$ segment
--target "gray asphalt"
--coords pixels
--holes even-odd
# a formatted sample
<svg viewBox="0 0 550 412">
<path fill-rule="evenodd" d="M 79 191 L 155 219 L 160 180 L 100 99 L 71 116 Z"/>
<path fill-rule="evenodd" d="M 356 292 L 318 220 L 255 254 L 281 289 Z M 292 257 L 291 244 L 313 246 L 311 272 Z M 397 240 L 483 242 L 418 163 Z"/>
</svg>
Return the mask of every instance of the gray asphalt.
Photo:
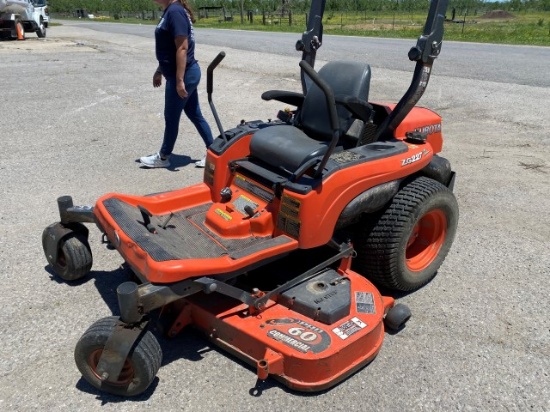
<svg viewBox="0 0 550 412">
<path fill-rule="evenodd" d="M 380 411 L 415 410 L 550 411 L 550 322 L 549 317 L 550 211 L 550 118 L 546 107 L 550 97 L 547 71 L 534 70 L 548 64 L 548 49 L 482 45 L 494 51 L 476 56 L 478 68 L 502 66 L 502 70 L 487 70 L 494 78 L 466 74 L 473 63 L 470 55 L 452 57 L 454 48 L 462 53 L 479 46 L 446 42 L 422 103 L 443 115 L 444 155 L 451 161 L 458 177 L 455 189 L 461 212 L 457 238 L 437 277 L 425 288 L 399 299 L 410 307 L 414 315 L 405 329 L 396 335 L 387 335 L 379 356 L 368 366 L 329 391 L 311 396 L 293 392 L 268 379 L 259 397 L 249 394 L 256 381 L 254 371 L 212 346 L 198 334 L 188 330 L 173 340 L 161 340 L 165 359 L 154 383 L 144 395 L 128 400 L 102 394 L 82 380 L 73 360 L 73 349 L 81 334 L 96 320 L 117 312 L 115 289 L 125 279 L 120 256 L 101 245 L 98 231 L 90 227 L 94 266 L 89 277 L 73 286 L 59 281 L 48 268 L 41 247 L 42 229 L 59 218 L 55 198 L 69 193 L 77 204 L 90 204 L 107 192 L 144 194 L 177 189 L 202 180 L 202 171 L 192 164 L 205 153 L 199 135 L 183 120 L 171 170 L 142 170 L 134 159 L 158 150 L 162 133 L 163 92 L 150 84 L 155 65 L 152 38 L 140 33 L 110 33 L 66 24 L 50 28 L 46 41 L 31 38 L 23 42 L 0 42 L 1 99 L 0 104 L 0 132 L 3 158 L 0 164 L 0 275 L 6 288 L 0 296 L 0 411 L 60 410 L 105 411 L 181 410 L 204 411 L 291 410 Z M 239 121 L 272 118 L 281 105 L 261 101 L 260 94 L 269 89 L 299 90 L 298 56 L 263 47 L 255 51 L 237 48 L 231 32 L 201 31 L 197 54 L 204 68 L 222 47 L 228 55 L 215 73 L 214 100 L 225 129 L 235 126 Z M 373 69 L 370 96 L 375 101 L 396 101 L 407 88 L 412 74 L 405 57 L 412 42 L 371 40 L 402 60 L 394 66 L 384 61 L 386 55 L 368 54 Z M 339 39 L 328 35 L 318 57 L 318 67 L 333 56 L 331 42 Z M 207 119 L 214 126 L 202 83 L 200 96 Z M 228 44 L 210 44 L 206 39 L 209 32 Z M 260 42 L 260 34 L 241 33 L 251 43 Z M 523 58 L 521 62 L 508 62 L 510 50 Z M 276 45 L 288 38 L 293 48 L 295 36 L 281 36 Z"/>
<path fill-rule="evenodd" d="M 435 66 L 436 74 L 444 76 L 451 76 L 465 79 L 490 81 L 540 87 L 550 87 L 550 77 L 547 73 L 550 66 L 550 47 L 502 45 L 474 43 L 444 42 L 443 51 Z M 372 67 L 408 71 L 415 67 L 407 58 L 405 53 L 417 43 L 411 39 L 390 39 L 324 35 L 323 44 L 319 52 L 320 57 L 327 60 L 345 59 L 367 61 Z M 295 50 L 294 44 L 302 35 L 295 33 L 254 32 L 235 30 L 199 29 L 195 30 L 199 43 L 225 48 L 235 48 L 240 50 L 276 54 L 292 57 L 301 55 Z M 155 25 L 125 25 L 106 23 L 101 24 L 77 21 L 69 23 L 77 26 L 105 32 L 127 34 L 149 38 L 153 36 Z"/>
</svg>

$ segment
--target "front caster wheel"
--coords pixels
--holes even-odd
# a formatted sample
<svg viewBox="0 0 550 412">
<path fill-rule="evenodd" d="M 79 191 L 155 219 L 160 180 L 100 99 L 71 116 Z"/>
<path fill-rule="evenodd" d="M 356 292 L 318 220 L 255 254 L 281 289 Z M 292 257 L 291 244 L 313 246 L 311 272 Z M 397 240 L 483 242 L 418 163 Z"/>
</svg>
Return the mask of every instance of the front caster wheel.
<svg viewBox="0 0 550 412">
<path fill-rule="evenodd" d="M 406 322 L 410 319 L 411 315 L 411 311 L 406 305 L 402 304 L 398 304 L 389 309 L 384 319 L 384 323 L 386 327 L 392 331 L 396 332 L 400 330 L 404 327 Z"/>
<path fill-rule="evenodd" d="M 107 381 L 102 381 L 97 371 L 97 367 L 107 341 L 114 331 L 119 318 L 114 316 L 101 319 L 96 322 L 82 335 L 75 348 L 75 362 L 84 379 L 94 387 L 102 391 L 121 396 L 135 396 L 140 394 L 148 388 L 160 368 L 162 357 L 162 352 L 158 341 L 150 331 L 146 331 L 138 338 L 125 361 L 123 368 L 115 382 Z"/>
<path fill-rule="evenodd" d="M 49 263 L 56 274 L 65 281 L 75 281 L 87 275 L 91 270 L 93 261 L 90 247 L 87 238 L 87 231 L 78 232 L 72 228 L 66 228 L 59 223 L 48 226 L 44 231 L 42 238 L 43 250 Z M 74 224 L 77 229 L 83 225 Z M 62 236 L 58 235 L 64 231 L 66 232 Z"/>
</svg>

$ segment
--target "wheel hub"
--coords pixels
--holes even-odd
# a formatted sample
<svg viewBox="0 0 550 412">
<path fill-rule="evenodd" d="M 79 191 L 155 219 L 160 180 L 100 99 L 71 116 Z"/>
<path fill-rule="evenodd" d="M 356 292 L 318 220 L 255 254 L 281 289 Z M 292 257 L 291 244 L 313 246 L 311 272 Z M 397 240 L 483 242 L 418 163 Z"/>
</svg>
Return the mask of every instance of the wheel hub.
<svg viewBox="0 0 550 412">
<path fill-rule="evenodd" d="M 438 255 L 439 251 L 445 240 L 447 232 L 447 221 L 446 216 L 443 211 L 439 209 L 435 209 L 428 212 L 420 218 L 414 227 L 410 236 L 407 242 L 406 257 L 407 266 L 412 271 L 421 271 L 430 265 Z"/>
<path fill-rule="evenodd" d="M 109 384 L 119 386 L 125 386 L 129 384 L 133 380 L 134 376 L 134 369 L 132 364 L 127 358 L 116 382 L 109 382 Z M 99 379 L 102 380 L 103 377 L 98 374 L 97 370 L 97 366 L 101 357 L 103 350 L 101 349 L 97 349 L 90 354 L 88 362 L 94 375 Z"/>
</svg>

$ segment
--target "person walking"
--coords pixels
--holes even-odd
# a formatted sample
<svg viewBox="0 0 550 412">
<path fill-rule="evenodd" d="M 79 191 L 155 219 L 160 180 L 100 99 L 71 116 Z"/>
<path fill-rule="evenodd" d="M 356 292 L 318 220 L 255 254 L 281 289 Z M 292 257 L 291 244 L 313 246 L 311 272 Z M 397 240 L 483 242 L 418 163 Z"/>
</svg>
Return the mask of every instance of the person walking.
<svg viewBox="0 0 550 412">
<path fill-rule="evenodd" d="M 141 157 L 140 161 L 142 165 L 150 168 L 169 167 L 171 155 L 178 136 L 180 118 L 183 111 L 196 128 L 202 138 L 207 149 L 213 142 L 212 132 L 200 109 L 197 87 L 201 77 L 201 71 L 198 63 L 194 56 L 195 46 L 193 23 L 195 19 L 192 11 L 186 0 L 154 0 L 157 4 L 161 5 L 164 11 L 155 31 L 155 48 L 158 66 L 153 76 L 153 87 L 161 87 L 163 76 L 166 80 L 164 113 L 165 123 L 164 138 L 159 152 L 152 155 Z M 205 157 L 195 163 L 196 167 L 205 167 Z"/>
</svg>

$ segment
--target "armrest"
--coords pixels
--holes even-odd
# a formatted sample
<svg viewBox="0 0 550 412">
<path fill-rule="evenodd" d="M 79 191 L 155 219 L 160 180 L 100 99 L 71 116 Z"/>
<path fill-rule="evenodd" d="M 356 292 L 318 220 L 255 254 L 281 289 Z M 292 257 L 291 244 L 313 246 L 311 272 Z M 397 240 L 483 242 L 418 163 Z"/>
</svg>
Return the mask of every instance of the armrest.
<svg viewBox="0 0 550 412">
<path fill-rule="evenodd" d="M 335 97 L 336 104 L 339 104 L 344 106 L 358 118 L 366 123 L 371 120 L 374 112 L 371 104 L 364 100 L 360 99 L 356 97 L 340 95 Z"/>
<path fill-rule="evenodd" d="M 281 102 L 287 104 L 298 107 L 302 106 L 304 99 L 304 95 L 300 93 L 287 91 L 275 90 L 271 90 L 263 93 L 261 96 L 262 99 L 267 101 L 272 100 L 276 100 Z"/>
</svg>

